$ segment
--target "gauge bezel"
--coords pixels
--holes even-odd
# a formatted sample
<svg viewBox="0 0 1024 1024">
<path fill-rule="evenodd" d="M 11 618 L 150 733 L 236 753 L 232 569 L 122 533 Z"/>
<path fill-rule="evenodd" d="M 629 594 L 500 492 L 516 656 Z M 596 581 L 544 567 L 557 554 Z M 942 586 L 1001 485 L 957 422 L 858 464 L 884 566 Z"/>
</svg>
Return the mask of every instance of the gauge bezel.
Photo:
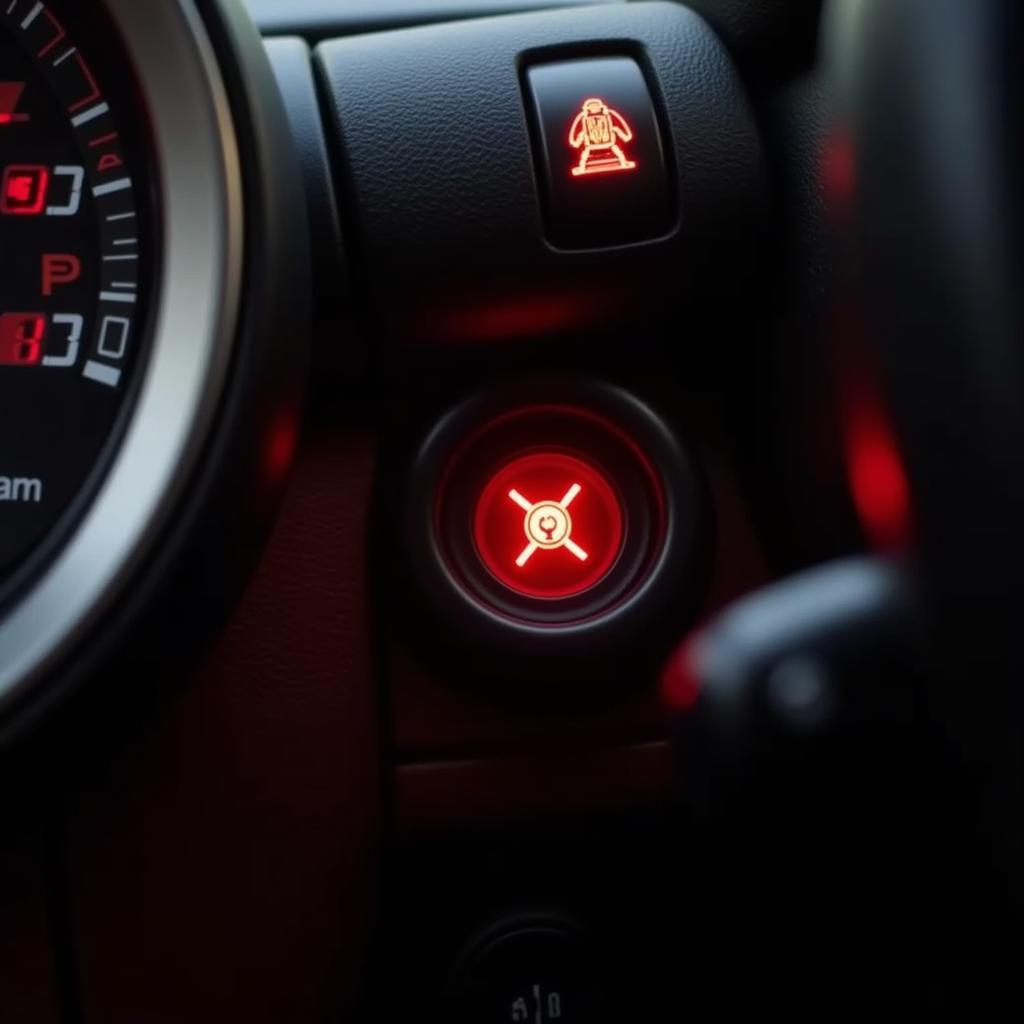
<svg viewBox="0 0 1024 1024">
<path fill-rule="evenodd" d="M 0 713 L 28 693 L 115 602 L 185 492 L 211 428 L 225 385 L 239 319 L 244 256 L 243 189 L 239 148 L 225 84 L 202 18 L 192 0 L 142 6 L 135 0 L 106 0 L 105 9 L 117 28 L 149 111 L 157 112 L 150 129 L 155 148 L 161 207 L 156 220 L 162 223 L 151 347 L 137 400 L 119 448 L 92 503 L 62 551 L 0 623 Z"/>
</svg>

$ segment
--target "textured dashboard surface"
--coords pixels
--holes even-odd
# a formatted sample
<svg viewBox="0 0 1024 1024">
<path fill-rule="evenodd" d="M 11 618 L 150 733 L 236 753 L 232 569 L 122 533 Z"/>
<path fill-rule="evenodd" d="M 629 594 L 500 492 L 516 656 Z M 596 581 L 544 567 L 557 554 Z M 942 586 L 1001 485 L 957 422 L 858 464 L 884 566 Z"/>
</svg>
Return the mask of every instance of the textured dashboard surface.
<svg viewBox="0 0 1024 1024">
<path fill-rule="evenodd" d="M 415 340 L 452 339 L 454 316 L 465 315 L 467 300 L 521 309 L 538 301 L 566 303 L 593 318 L 636 285 L 647 288 L 671 274 L 672 288 L 690 296 L 711 296 L 743 279 L 760 193 L 761 152 L 744 89 L 724 47 L 702 18 L 674 3 L 646 3 L 528 14 L 419 28 L 326 42 L 315 51 L 329 96 L 328 119 L 339 142 L 340 166 L 348 185 L 354 259 L 365 269 L 372 305 L 387 312 L 390 329 Z M 682 227 L 644 245 L 566 252 L 545 242 L 527 119 L 519 73 L 524 60 L 590 54 L 599 48 L 638 53 L 649 67 L 657 104 L 663 109 Z M 678 286 L 680 258 L 688 262 L 689 287 Z"/>
<path fill-rule="evenodd" d="M 219 642 L 155 733 L 122 753 L 99 778 L 84 780 L 69 813 L 68 840 L 84 1018 L 115 1024 L 244 1021 L 254 1022 L 347 1020 L 364 955 L 373 903 L 379 792 L 376 712 L 370 664 L 365 531 L 374 456 L 370 443 L 348 435 L 306 442 L 264 560 Z"/>
<path fill-rule="evenodd" d="M 340 35 L 465 18 L 558 7 L 621 3 L 625 0 L 246 0 L 247 6 L 262 31 L 267 34 L 294 33 L 322 37 L 329 34 Z"/>
</svg>

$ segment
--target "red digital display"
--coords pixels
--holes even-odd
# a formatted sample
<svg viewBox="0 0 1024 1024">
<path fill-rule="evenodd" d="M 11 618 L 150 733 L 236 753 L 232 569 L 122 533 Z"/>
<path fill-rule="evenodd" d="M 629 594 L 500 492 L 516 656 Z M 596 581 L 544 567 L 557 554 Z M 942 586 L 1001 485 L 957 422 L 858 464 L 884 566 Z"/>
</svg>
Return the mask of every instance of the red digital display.
<svg viewBox="0 0 1024 1024">
<path fill-rule="evenodd" d="M 42 350 L 46 332 L 47 320 L 45 315 L 37 313 L 8 313 L 0 315 L 0 366 L 34 366 L 42 360 Z"/>
<path fill-rule="evenodd" d="M 624 535 L 623 517 L 619 500 L 609 483 L 594 467 L 576 457 L 558 452 L 538 452 L 521 456 L 501 467 L 486 485 L 477 504 L 474 520 L 474 537 L 477 551 L 486 568 L 505 586 L 527 596 L 546 599 L 568 598 L 585 592 L 603 579 L 618 559 Z"/>
<path fill-rule="evenodd" d="M 50 176 L 47 167 L 34 165 L 12 165 L 5 170 L 0 188 L 0 213 L 7 215 L 26 216 L 35 216 L 44 212 Z"/>
</svg>

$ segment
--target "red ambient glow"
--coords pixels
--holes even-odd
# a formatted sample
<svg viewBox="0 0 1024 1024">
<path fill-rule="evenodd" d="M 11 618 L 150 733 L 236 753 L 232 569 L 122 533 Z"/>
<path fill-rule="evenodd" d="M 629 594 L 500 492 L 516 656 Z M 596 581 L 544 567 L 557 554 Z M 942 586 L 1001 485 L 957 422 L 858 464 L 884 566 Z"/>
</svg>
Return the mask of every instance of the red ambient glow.
<svg viewBox="0 0 1024 1024">
<path fill-rule="evenodd" d="M 905 546 L 910 538 L 910 492 L 905 469 L 891 428 L 881 409 L 870 402 L 862 400 L 860 404 L 847 412 L 846 439 L 848 472 L 851 489 L 862 526 L 877 549 L 888 550 Z"/>
<path fill-rule="evenodd" d="M 661 680 L 661 692 L 664 703 L 671 710 L 677 712 L 688 712 L 696 706 L 700 696 L 700 683 L 697 653 L 699 640 L 699 633 L 681 645 L 673 654 L 662 673 Z"/>
<path fill-rule="evenodd" d="M 906 549 L 913 541 L 914 530 L 911 486 L 893 424 L 885 406 L 878 372 L 865 349 L 855 349 L 852 345 L 842 352 L 840 398 L 847 479 L 859 520 L 867 538 L 875 550 L 889 551 Z M 842 319 L 847 324 L 861 324 L 854 309 Z"/>
<path fill-rule="evenodd" d="M 265 466 L 268 482 L 275 483 L 284 478 L 293 463 L 299 432 L 298 418 L 293 412 L 287 412 L 280 415 L 272 427 L 266 439 L 265 456 Z"/>
<path fill-rule="evenodd" d="M 582 150 L 578 163 L 570 171 L 574 177 L 629 171 L 636 169 L 636 162 L 628 158 L 618 143 L 633 140 L 633 132 L 626 119 L 617 111 L 608 107 L 604 101 L 598 98 L 586 99 L 571 126 L 568 141 L 573 150 Z"/>
<path fill-rule="evenodd" d="M 624 527 L 620 503 L 611 486 L 595 468 L 576 457 L 556 452 L 536 452 L 515 459 L 499 469 L 485 487 L 476 508 L 473 530 L 477 551 L 486 568 L 503 584 L 519 593 L 535 598 L 558 599 L 579 595 L 598 583 L 614 565 L 622 546 Z"/>
</svg>

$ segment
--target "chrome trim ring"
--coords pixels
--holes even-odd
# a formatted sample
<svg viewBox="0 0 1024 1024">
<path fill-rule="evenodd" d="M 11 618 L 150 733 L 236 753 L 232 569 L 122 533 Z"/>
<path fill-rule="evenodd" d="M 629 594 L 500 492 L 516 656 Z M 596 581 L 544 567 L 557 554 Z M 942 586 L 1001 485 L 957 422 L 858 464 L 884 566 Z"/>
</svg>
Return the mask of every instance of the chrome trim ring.
<svg viewBox="0 0 1024 1024">
<path fill-rule="evenodd" d="M 151 127 L 161 189 L 161 249 L 152 342 L 140 392 L 120 447 L 94 501 L 61 553 L 0 623 L 0 713 L 38 687 L 125 592 L 127 582 L 149 552 L 188 487 L 223 392 L 238 323 L 243 267 L 243 207 L 240 159 L 227 94 L 209 38 L 193 0 L 147 3 L 136 0 L 106 0 L 106 8 L 117 26 L 154 123 Z"/>
</svg>

